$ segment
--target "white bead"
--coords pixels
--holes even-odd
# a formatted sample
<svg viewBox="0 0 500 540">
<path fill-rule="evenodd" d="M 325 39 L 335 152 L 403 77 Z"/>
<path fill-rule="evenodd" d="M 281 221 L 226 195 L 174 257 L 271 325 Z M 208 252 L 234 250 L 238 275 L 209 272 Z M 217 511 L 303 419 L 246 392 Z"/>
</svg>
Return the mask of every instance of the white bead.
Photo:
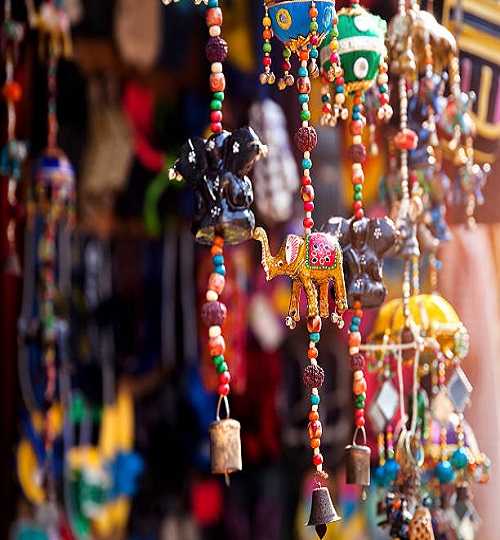
<svg viewBox="0 0 500 540">
<path fill-rule="evenodd" d="M 220 36 L 221 32 L 221 27 L 219 26 L 212 26 L 210 27 L 209 28 L 209 35 L 212 37 L 216 37 Z"/>
<path fill-rule="evenodd" d="M 379 85 L 386 84 L 388 81 L 388 77 L 387 73 L 380 73 L 377 79 L 377 81 Z"/>
<path fill-rule="evenodd" d="M 210 338 L 214 338 L 220 336 L 221 334 L 221 327 L 217 325 L 216 325 L 209 327 L 209 336 Z"/>
<path fill-rule="evenodd" d="M 370 25 L 370 19 L 367 17 L 369 16 L 362 15 L 354 17 L 353 21 L 355 26 L 359 32 L 365 32 L 369 29 Z"/>
<path fill-rule="evenodd" d="M 305 151 L 303 154 L 303 156 L 305 159 L 309 159 L 310 157 L 310 153 L 309 151 Z"/>
<path fill-rule="evenodd" d="M 218 295 L 214 290 L 208 289 L 206 295 L 206 300 L 210 302 L 211 301 L 215 301 L 218 299 Z"/>
<path fill-rule="evenodd" d="M 362 143 L 362 136 L 360 135 L 354 135 L 352 138 L 352 140 L 353 144 L 357 145 Z"/>
<path fill-rule="evenodd" d="M 315 366 L 319 365 L 318 364 L 316 359 L 315 358 L 311 358 L 310 361 L 310 365 Z"/>
<path fill-rule="evenodd" d="M 313 453 L 314 455 L 318 455 L 320 452 L 320 448 L 318 447 L 316 448 L 314 448 Z"/>
<path fill-rule="evenodd" d="M 220 73 L 223 71 L 223 67 L 221 62 L 215 62 L 211 64 L 211 69 L 212 73 Z"/>
<path fill-rule="evenodd" d="M 350 347 L 349 350 L 349 354 L 352 355 L 359 353 L 359 347 Z"/>
<path fill-rule="evenodd" d="M 363 79 L 367 76 L 369 68 L 369 63 L 367 59 L 363 57 L 359 57 L 354 63 L 353 68 L 354 75 L 359 79 Z"/>
<path fill-rule="evenodd" d="M 313 412 L 317 412 L 318 408 L 318 405 L 313 405 L 312 404 L 311 409 Z"/>
<path fill-rule="evenodd" d="M 313 388 L 312 387 L 311 392 L 313 395 L 318 395 L 319 393 L 318 388 Z"/>
<path fill-rule="evenodd" d="M 337 93 L 335 96 L 335 102 L 340 105 L 342 105 L 345 103 L 345 99 L 346 99 L 344 94 L 342 93 Z"/>
</svg>

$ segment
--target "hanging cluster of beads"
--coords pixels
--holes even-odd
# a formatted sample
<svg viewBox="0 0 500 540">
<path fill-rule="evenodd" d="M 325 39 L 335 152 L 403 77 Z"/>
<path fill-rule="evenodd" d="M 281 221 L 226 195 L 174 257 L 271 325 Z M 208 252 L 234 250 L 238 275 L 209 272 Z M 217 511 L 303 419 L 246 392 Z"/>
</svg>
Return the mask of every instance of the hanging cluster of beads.
<svg viewBox="0 0 500 540">
<path fill-rule="evenodd" d="M 268 9 L 265 5 L 265 15 L 262 21 L 263 29 L 263 51 L 264 55 L 262 61 L 264 72 L 260 74 L 259 81 L 260 79 L 261 84 L 273 84 L 275 81 L 275 76 L 271 69 L 272 60 L 271 57 L 272 46 L 270 41 L 273 35 L 273 32 L 271 26 L 272 23 L 268 13 Z M 293 84 L 293 75 L 290 81 L 288 77 L 285 84 L 289 85 Z M 283 53 L 284 59 L 285 57 L 285 53 Z M 291 66 L 287 68 L 290 69 Z"/>
<path fill-rule="evenodd" d="M 355 398 L 355 423 L 356 427 L 364 430 L 365 422 L 365 407 L 367 384 L 364 374 L 365 362 L 364 356 L 360 353 L 361 335 L 359 327 L 363 313 L 361 303 L 358 299 L 353 302 L 353 315 L 349 329 L 349 335 L 348 339 L 350 359 L 349 364 L 350 371 L 353 373 L 353 391 Z"/>
<path fill-rule="evenodd" d="M 209 83 L 213 96 L 210 106 L 211 110 L 210 117 L 211 122 L 210 129 L 212 133 L 218 133 L 222 131 L 222 103 L 224 99 L 224 91 L 226 86 L 226 82 L 223 70 L 223 63 L 226 59 L 228 50 L 226 41 L 221 36 L 221 27 L 223 19 L 222 11 L 219 7 L 218 0 L 209 0 L 207 5 L 206 18 L 206 23 L 209 30 L 210 37 L 206 45 L 206 56 L 211 65 L 211 71 Z"/>
<path fill-rule="evenodd" d="M 7 229 L 8 255 L 4 265 L 4 270 L 14 275 L 20 275 L 21 269 L 16 247 L 16 228 L 17 186 L 21 177 L 21 166 L 27 155 L 27 144 L 16 139 L 16 104 L 22 99 L 22 87 L 14 78 L 14 73 L 19 54 L 19 47 L 24 35 L 24 26 L 20 23 L 14 21 L 11 16 L 11 0 L 6 0 L 4 7 L 4 19 L 1 30 L 3 48 L 2 52 L 5 58 L 5 82 L 1 90 L 2 96 L 6 100 L 7 110 L 7 142 L 1 153 L 0 160 L 0 174 L 6 177 L 8 183 L 7 187 L 8 221 Z"/>
<path fill-rule="evenodd" d="M 320 450 L 322 431 L 322 425 L 320 421 L 318 408 L 320 403 L 319 389 L 323 384 L 325 375 L 323 369 L 319 366 L 317 361 L 318 355 L 317 343 L 319 342 L 322 322 L 320 316 L 308 319 L 307 326 L 309 333 L 309 346 L 308 353 L 309 365 L 304 368 L 303 375 L 303 381 L 306 387 L 310 389 L 311 393 L 310 399 L 311 409 L 309 416 L 308 432 L 310 440 L 310 445 L 313 450 L 313 463 L 316 468 L 316 473 L 325 480 L 329 476 L 323 469 L 323 457 Z"/>
<path fill-rule="evenodd" d="M 209 353 L 215 368 L 218 375 L 218 393 L 220 397 L 227 396 L 230 390 L 229 384 L 231 379 L 230 373 L 224 356 L 226 347 L 221 328 L 226 318 L 227 310 L 225 304 L 219 301 L 219 297 L 222 293 L 225 285 L 225 278 L 226 270 L 224 264 L 223 249 L 224 241 L 221 236 L 215 236 L 213 242 L 211 249 L 212 261 L 215 268 L 209 277 L 206 295 L 206 303 L 203 305 L 201 315 L 203 321 L 208 328 L 209 339 L 208 344 Z"/>
</svg>

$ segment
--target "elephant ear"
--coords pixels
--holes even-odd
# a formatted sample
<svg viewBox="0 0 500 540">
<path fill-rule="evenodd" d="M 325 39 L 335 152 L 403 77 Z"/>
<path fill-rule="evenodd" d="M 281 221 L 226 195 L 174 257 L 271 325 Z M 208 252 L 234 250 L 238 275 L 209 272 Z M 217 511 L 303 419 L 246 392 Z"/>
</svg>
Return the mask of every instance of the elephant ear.
<svg viewBox="0 0 500 540">
<path fill-rule="evenodd" d="M 382 257 L 395 243 L 398 235 L 394 222 L 388 217 L 386 216 L 382 218 L 370 219 L 368 226 L 368 242 L 370 246 L 375 252 L 378 258 Z"/>
<path fill-rule="evenodd" d="M 297 235 L 288 235 L 286 239 L 285 252 L 285 256 L 287 264 L 293 263 L 297 258 L 299 252 L 300 240 Z"/>
</svg>

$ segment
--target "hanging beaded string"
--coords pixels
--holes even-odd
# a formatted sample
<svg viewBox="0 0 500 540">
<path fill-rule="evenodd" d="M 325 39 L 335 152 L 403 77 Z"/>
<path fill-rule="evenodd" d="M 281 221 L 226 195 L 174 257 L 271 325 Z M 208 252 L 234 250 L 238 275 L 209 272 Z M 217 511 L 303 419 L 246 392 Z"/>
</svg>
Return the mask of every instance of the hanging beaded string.
<svg viewBox="0 0 500 540">
<path fill-rule="evenodd" d="M 265 11 L 265 15 L 262 20 L 263 30 L 262 36 L 264 41 L 263 46 L 263 51 L 264 55 L 262 61 L 264 72 L 260 74 L 259 79 L 262 84 L 273 84 L 275 81 L 275 76 L 271 69 L 272 61 L 271 56 L 272 46 L 270 41 L 273 35 L 273 32 L 271 26 L 272 22 L 270 17 L 269 17 L 267 4 L 264 7 Z M 283 68 L 285 71 L 285 77 L 282 84 L 281 79 L 278 84 L 280 88 L 283 87 L 292 85 L 294 81 L 293 76 L 288 74 L 288 71 L 291 67 L 288 60 L 285 59 L 290 57 L 289 53 L 287 58 L 284 49 L 283 53 L 284 61 Z"/>
<path fill-rule="evenodd" d="M 226 347 L 221 327 L 225 320 L 227 311 L 226 305 L 219 301 L 219 297 L 222 293 L 224 288 L 226 271 L 223 252 L 224 240 L 222 236 L 215 234 L 211 248 L 212 261 L 214 266 L 213 271 L 209 277 L 206 295 L 206 302 L 203 306 L 201 315 L 204 322 L 208 327 L 208 347 L 210 356 L 218 375 L 218 385 L 217 390 L 219 397 L 218 411 L 223 398 L 225 401 L 227 413 L 229 417 L 229 409 L 227 397 L 230 391 L 230 385 L 231 377 L 224 354 Z M 210 129 L 212 133 L 220 133 L 222 129 L 222 107 L 226 82 L 223 72 L 223 63 L 226 59 L 228 47 L 226 42 L 221 36 L 221 27 L 223 20 L 223 16 L 217 0 L 208 0 L 206 15 L 206 22 L 210 36 L 206 48 L 206 57 L 211 64 L 210 85 L 213 96 L 210 107 Z"/>
<path fill-rule="evenodd" d="M 9 253 L 15 256 L 15 260 L 11 262 L 9 270 L 16 274 L 20 274 L 20 267 L 16 249 L 16 221 L 15 212 L 17 204 L 17 186 L 21 176 L 21 165 L 27 154 L 26 143 L 16 140 L 16 105 L 22 98 L 22 87 L 14 78 L 15 65 L 18 59 L 20 43 L 24 36 L 24 26 L 20 23 L 16 23 L 12 18 L 11 0 L 4 0 L 4 21 L 2 27 L 2 39 L 5 44 L 4 54 L 5 58 L 5 82 L 2 88 L 2 95 L 6 102 L 7 112 L 7 143 L 4 149 L 0 169 L 1 174 L 7 176 L 7 192 L 8 214 L 7 237 Z"/>
</svg>

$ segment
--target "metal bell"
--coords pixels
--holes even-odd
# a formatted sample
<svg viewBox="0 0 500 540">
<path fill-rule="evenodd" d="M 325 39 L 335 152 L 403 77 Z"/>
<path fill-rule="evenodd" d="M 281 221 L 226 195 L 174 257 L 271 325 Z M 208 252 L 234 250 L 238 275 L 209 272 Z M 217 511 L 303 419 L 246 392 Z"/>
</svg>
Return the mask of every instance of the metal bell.
<svg viewBox="0 0 500 540">
<path fill-rule="evenodd" d="M 236 420 L 230 418 L 220 419 L 219 415 L 220 407 L 222 400 L 222 395 L 217 407 L 216 420 L 209 425 L 210 443 L 211 470 L 213 474 L 225 474 L 227 484 L 228 482 L 228 474 L 234 472 L 242 470 L 241 444 L 240 437 L 240 423 Z M 224 400 L 228 416 L 229 416 L 229 407 L 226 396 Z"/>
<path fill-rule="evenodd" d="M 366 433 L 363 428 L 362 432 L 364 436 L 364 443 L 361 445 L 356 444 L 356 438 L 359 428 L 356 429 L 353 439 L 353 444 L 345 446 L 346 458 L 346 483 L 366 486 L 370 486 L 370 448 L 366 444 Z"/>
<path fill-rule="evenodd" d="M 321 539 L 326 532 L 326 523 L 334 522 L 341 520 L 334 507 L 330 496 L 328 488 L 323 486 L 314 489 L 312 493 L 312 498 L 310 516 L 307 526 L 316 526 L 316 530 Z"/>
</svg>

